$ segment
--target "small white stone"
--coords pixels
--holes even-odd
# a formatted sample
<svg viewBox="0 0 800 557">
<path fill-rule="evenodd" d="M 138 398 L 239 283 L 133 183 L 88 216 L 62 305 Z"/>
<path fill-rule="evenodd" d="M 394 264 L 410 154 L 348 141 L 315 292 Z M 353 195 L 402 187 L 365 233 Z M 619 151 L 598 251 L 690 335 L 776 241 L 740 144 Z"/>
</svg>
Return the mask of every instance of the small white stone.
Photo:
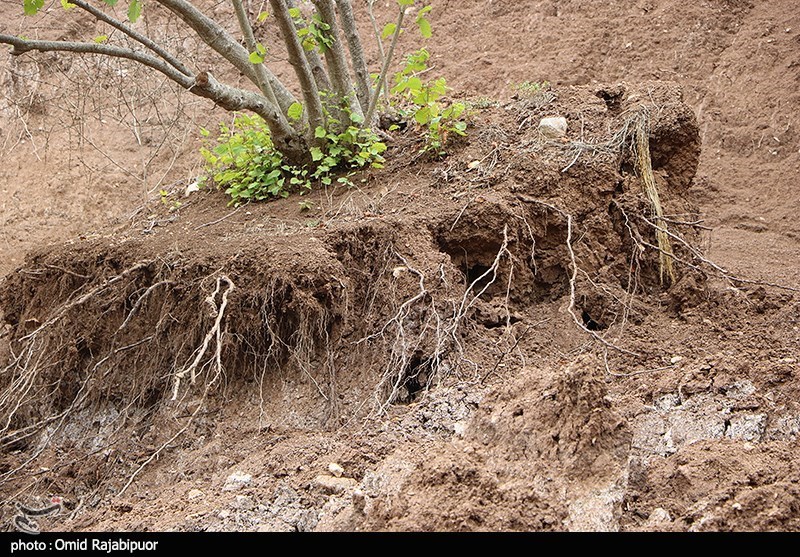
<svg viewBox="0 0 800 557">
<path fill-rule="evenodd" d="M 647 523 L 652 525 L 665 523 L 672 522 L 672 518 L 667 510 L 657 507 L 651 512 L 649 517 Z"/>
<path fill-rule="evenodd" d="M 197 489 L 191 489 L 187 494 L 187 499 L 189 500 L 193 500 L 204 497 L 204 493 L 201 490 Z"/>
<path fill-rule="evenodd" d="M 332 462 L 328 464 L 328 469 L 333 476 L 337 477 L 341 477 L 344 473 L 344 468 L 336 462 Z"/>
<path fill-rule="evenodd" d="M 231 514 L 230 511 L 226 510 L 223 510 L 218 513 L 218 517 L 221 519 L 227 519 L 230 515 Z"/>
<path fill-rule="evenodd" d="M 350 478 L 339 478 L 327 475 L 319 475 L 314 479 L 314 484 L 328 494 L 340 494 L 354 489 L 358 486 L 358 482 Z"/>
<path fill-rule="evenodd" d="M 549 117 L 541 119 L 539 125 L 539 132 L 544 136 L 550 138 L 558 138 L 566 135 L 567 129 L 567 122 L 566 118 L 558 116 L 560 117 Z"/>
<path fill-rule="evenodd" d="M 682 361 L 683 359 L 683 357 L 679 356 L 674 356 L 670 359 L 670 363 L 673 365 L 674 365 Z"/>
<path fill-rule="evenodd" d="M 227 478 L 224 486 L 223 487 L 223 491 L 232 491 L 237 490 L 251 483 L 252 479 L 251 475 L 240 471 L 236 471 Z"/>
</svg>

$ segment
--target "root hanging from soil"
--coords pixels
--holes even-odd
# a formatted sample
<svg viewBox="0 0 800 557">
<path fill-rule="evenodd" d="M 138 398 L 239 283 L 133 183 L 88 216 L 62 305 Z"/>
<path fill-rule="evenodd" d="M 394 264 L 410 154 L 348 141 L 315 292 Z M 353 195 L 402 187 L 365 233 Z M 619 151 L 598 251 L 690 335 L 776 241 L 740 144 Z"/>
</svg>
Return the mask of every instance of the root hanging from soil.
<svg viewBox="0 0 800 557">
<path fill-rule="evenodd" d="M 538 205 L 543 207 L 558 214 L 565 220 L 566 228 L 566 237 L 565 244 L 570 260 L 569 295 L 569 302 L 567 307 L 567 311 L 571 317 L 576 326 L 602 344 L 621 353 L 636 357 L 641 357 L 641 355 L 635 352 L 619 346 L 611 342 L 604 338 L 595 331 L 589 329 L 583 321 L 577 314 L 575 310 L 576 304 L 576 287 L 578 274 L 580 270 L 575 252 L 573 248 L 573 218 L 571 214 L 550 203 L 543 201 L 521 194 L 517 194 L 517 199 L 524 202 Z"/>
<path fill-rule="evenodd" d="M 645 192 L 651 206 L 653 218 L 656 224 L 656 238 L 659 251 L 659 277 L 662 284 L 673 284 L 677 280 L 673 265 L 674 254 L 661 203 L 653 172 L 649 139 L 650 132 L 649 125 L 649 111 L 643 108 L 639 115 L 635 118 L 633 128 L 633 137 L 631 143 L 632 149 L 637 165 L 637 170 L 642 181 Z"/>
<path fill-rule="evenodd" d="M 416 292 L 400 304 L 387 321 L 374 332 L 354 342 L 357 346 L 380 339 L 386 342 L 389 355 L 384 364 L 380 379 L 375 389 L 375 416 L 383 415 L 393 403 L 412 399 L 417 390 L 428 390 L 435 380 L 441 381 L 461 365 L 466 364 L 477 374 L 480 365 L 470 359 L 461 337 L 465 322 L 479 299 L 496 283 L 503 260 L 508 260 L 508 276 L 505 299 L 506 323 L 509 328 L 508 297 L 512 286 L 514 257 L 509 250 L 509 229 L 505 224 L 502 234 L 502 240 L 491 265 L 465 285 L 463 292 L 454 296 L 443 265 L 439 265 L 428 277 L 424 271 L 416 267 L 404 256 L 395 250 L 394 255 L 402 264 L 391 271 L 395 280 L 407 272 L 417 279 Z M 443 288 L 431 288 L 428 283 L 438 281 Z"/>
<path fill-rule="evenodd" d="M 211 315 L 214 319 L 213 326 L 206 334 L 200 347 L 196 350 L 196 354 L 191 363 L 182 370 L 174 375 L 172 401 L 177 399 L 181 381 L 186 375 L 190 373 L 190 381 L 193 386 L 196 381 L 197 369 L 207 352 L 213 338 L 215 346 L 213 365 L 215 372 L 208 384 L 213 385 L 223 373 L 223 368 L 221 359 L 222 343 L 222 333 L 221 326 L 230 293 L 235 289 L 234 283 L 225 275 L 217 277 L 214 291 L 205 300 L 211 308 Z M 221 296 L 221 300 L 218 307 L 216 299 L 221 290 L 223 282 L 227 285 Z"/>
</svg>

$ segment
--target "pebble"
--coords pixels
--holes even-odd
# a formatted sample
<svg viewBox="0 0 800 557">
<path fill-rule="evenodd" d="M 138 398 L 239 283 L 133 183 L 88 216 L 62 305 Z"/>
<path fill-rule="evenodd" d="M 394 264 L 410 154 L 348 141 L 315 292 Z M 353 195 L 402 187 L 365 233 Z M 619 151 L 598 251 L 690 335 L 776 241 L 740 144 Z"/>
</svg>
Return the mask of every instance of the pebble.
<svg viewBox="0 0 800 557">
<path fill-rule="evenodd" d="M 567 122 L 566 118 L 558 116 L 560 117 L 549 117 L 541 119 L 538 128 L 541 134 L 549 138 L 558 138 L 566 135 L 567 129 Z"/>
<path fill-rule="evenodd" d="M 344 474 L 344 468 L 336 462 L 331 462 L 328 466 L 329 472 L 334 476 L 338 478 Z"/>
<path fill-rule="evenodd" d="M 191 501 L 196 499 L 201 498 L 205 495 L 204 494 L 201 490 L 197 489 L 193 489 L 189 491 L 187 495 L 187 499 Z"/>
<path fill-rule="evenodd" d="M 327 475 L 318 475 L 314 480 L 314 484 L 325 492 L 331 494 L 340 494 L 355 488 L 358 484 L 354 479 L 348 478 L 343 478 Z"/>
<path fill-rule="evenodd" d="M 672 522 L 672 518 L 667 510 L 656 506 L 653 510 L 647 520 L 647 524 L 654 525 L 664 523 Z"/>
<path fill-rule="evenodd" d="M 245 486 L 250 484 L 252 480 L 252 475 L 239 471 L 235 471 L 227 478 L 224 486 L 223 487 L 223 491 L 232 491 L 240 489 Z"/>
</svg>

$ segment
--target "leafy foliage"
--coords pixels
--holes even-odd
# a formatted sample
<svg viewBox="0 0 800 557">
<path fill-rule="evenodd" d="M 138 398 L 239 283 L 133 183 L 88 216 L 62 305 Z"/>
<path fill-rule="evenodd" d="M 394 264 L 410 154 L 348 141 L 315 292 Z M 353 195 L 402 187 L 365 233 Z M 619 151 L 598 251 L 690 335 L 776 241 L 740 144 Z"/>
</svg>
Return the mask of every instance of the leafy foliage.
<svg viewBox="0 0 800 557">
<path fill-rule="evenodd" d="M 405 101 L 405 106 L 400 106 L 400 113 L 406 117 L 413 117 L 414 121 L 426 130 L 426 144 L 424 150 L 440 156 L 445 154 L 445 146 L 450 134 L 462 136 L 466 135 L 466 122 L 461 118 L 465 115 L 466 105 L 461 102 L 446 104 L 442 101 L 448 90 L 444 77 L 424 82 L 420 76 L 428 67 L 427 62 L 430 56 L 427 50 L 421 49 L 407 56 L 406 63 L 403 69 L 395 75 L 395 84 L 391 91 Z"/>
<path fill-rule="evenodd" d="M 280 153 L 273 145 L 267 125 L 260 117 L 246 114 L 237 114 L 231 126 L 220 124 L 220 132 L 213 147 L 205 146 L 200 150 L 206 162 L 206 171 L 216 185 L 224 190 L 231 198 L 231 203 L 235 205 L 250 201 L 260 201 L 287 197 L 293 192 L 304 193 L 311 189 L 314 183 L 329 185 L 335 180 L 339 183 L 350 185 L 349 175 L 354 171 L 368 166 L 381 167 L 386 147 L 372 131 L 351 126 L 340 133 L 330 132 L 321 127 L 315 129 L 315 136 L 320 145 L 311 148 L 313 164 L 301 166 L 287 164 Z M 209 137 L 211 132 L 201 130 L 204 136 Z"/>
<path fill-rule="evenodd" d="M 319 16 L 315 13 L 310 19 L 306 19 L 299 8 L 292 8 L 287 10 L 298 28 L 297 34 L 305 51 L 311 51 L 317 48 L 321 53 L 325 53 L 332 45 L 333 39 L 330 33 L 330 25 L 321 20 Z"/>
</svg>

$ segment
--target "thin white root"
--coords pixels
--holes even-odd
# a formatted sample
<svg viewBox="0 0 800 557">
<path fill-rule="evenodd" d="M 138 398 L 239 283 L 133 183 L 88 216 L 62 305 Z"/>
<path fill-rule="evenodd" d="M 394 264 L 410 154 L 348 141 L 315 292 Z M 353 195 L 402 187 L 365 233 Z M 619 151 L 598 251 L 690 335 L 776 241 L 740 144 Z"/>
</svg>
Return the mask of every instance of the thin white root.
<svg viewBox="0 0 800 557">
<path fill-rule="evenodd" d="M 572 215 L 566 212 L 554 205 L 522 194 L 518 194 L 517 198 L 524 202 L 536 204 L 550 209 L 556 212 L 562 216 L 566 222 L 567 228 L 567 237 L 565 243 L 570 258 L 571 274 L 569 281 L 570 293 L 569 303 L 567 310 L 576 326 L 602 344 L 607 347 L 626 354 L 637 357 L 642 357 L 637 353 L 621 347 L 607 340 L 595 332 L 589 329 L 585 325 L 575 312 L 576 298 L 576 288 L 577 276 L 580 269 L 577 263 L 577 259 L 572 244 L 572 235 L 573 231 L 572 220 Z"/>
<path fill-rule="evenodd" d="M 223 275 L 217 278 L 214 292 L 205 300 L 211 305 L 215 320 L 213 326 L 207 333 L 193 361 L 181 371 L 175 374 L 173 388 L 173 401 L 177 399 L 181 380 L 189 373 L 191 384 L 196 383 L 197 368 L 208 350 L 212 339 L 214 339 L 216 346 L 215 355 L 216 373 L 208 384 L 213 384 L 222 372 L 221 355 L 222 346 L 221 341 L 221 325 L 228 302 L 229 295 L 235 288 L 234 284 L 228 277 Z M 222 294 L 222 298 L 219 307 L 216 306 L 216 295 L 221 290 L 223 281 L 228 286 Z"/>
</svg>

